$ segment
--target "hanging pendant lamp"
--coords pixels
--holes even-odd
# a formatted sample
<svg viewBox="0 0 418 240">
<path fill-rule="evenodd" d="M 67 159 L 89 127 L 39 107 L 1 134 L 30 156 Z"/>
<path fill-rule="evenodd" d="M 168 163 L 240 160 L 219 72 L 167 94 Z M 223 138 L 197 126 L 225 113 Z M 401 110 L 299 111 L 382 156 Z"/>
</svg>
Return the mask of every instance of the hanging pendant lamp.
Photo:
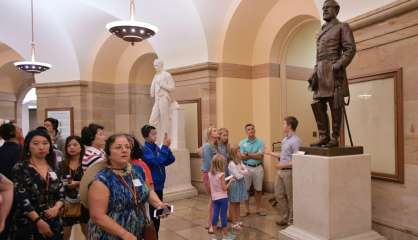
<svg viewBox="0 0 418 240">
<path fill-rule="evenodd" d="M 19 69 L 27 72 L 36 74 L 37 73 L 41 73 L 51 68 L 52 66 L 51 64 L 40 62 L 36 62 L 35 59 L 35 50 L 34 29 L 34 21 L 33 0 L 31 0 L 31 32 L 32 36 L 31 49 L 31 61 L 25 61 L 15 62 L 14 65 Z"/>
<path fill-rule="evenodd" d="M 149 38 L 153 36 L 158 32 L 158 28 L 155 26 L 147 23 L 136 21 L 134 20 L 135 14 L 135 0 L 130 0 L 130 20 L 126 21 L 116 21 L 108 23 L 106 27 L 110 33 L 130 43 L 134 46 L 135 42 L 140 42 Z"/>
</svg>

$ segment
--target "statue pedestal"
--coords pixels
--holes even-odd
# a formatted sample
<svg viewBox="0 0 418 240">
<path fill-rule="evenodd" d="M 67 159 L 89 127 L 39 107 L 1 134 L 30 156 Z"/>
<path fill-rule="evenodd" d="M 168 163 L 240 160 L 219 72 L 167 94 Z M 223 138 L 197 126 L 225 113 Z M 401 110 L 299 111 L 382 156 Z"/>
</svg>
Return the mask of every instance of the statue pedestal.
<svg viewBox="0 0 418 240">
<path fill-rule="evenodd" d="M 175 155 L 176 161 L 171 165 L 166 168 L 167 175 L 164 193 L 164 201 L 171 201 L 183 199 L 193 197 L 198 195 L 198 191 L 191 185 L 191 179 L 190 156 L 190 152 L 186 149 L 174 149 L 173 154 Z"/>
<path fill-rule="evenodd" d="M 293 155 L 293 193 L 294 225 L 291 226 L 279 232 L 279 240 L 382 240 L 386 239 L 371 229 L 372 224 L 371 219 L 371 176 L 370 155 L 363 155 L 358 155 L 338 156 L 332 157 L 308 155 Z"/>
<path fill-rule="evenodd" d="M 167 175 L 164 194 L 164 201 L 170 201 L 193 197 L 197 196 L 198 192 L 191 184 L 191 178 L 190 155 L 189 151 L 185 148 L 185 142 L 184 109 L 180 107 L 177 103 L 173 103 L 172 112 L 171 127 L 172 149 L 174 156 L 175 154 L 176 161 L 171 165 L 166 168 Z"/>
</svg>

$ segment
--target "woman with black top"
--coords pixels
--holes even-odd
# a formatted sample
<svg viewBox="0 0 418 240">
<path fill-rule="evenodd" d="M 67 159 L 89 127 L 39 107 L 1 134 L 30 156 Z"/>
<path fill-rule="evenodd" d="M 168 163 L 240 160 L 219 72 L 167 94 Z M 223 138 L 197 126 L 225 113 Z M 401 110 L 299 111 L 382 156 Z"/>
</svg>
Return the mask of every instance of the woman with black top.
<svg viewBox="0 0 418 240">
<path fill-rule="evenodd" d="M 46 131 L 40 130 L 33 130 L 27 134 L 24 142 L 23 155 L 23 161 L 18 162 L 14 167 L 12 171 L 12 179 L 15 184 L 14 188 L 15 196 L 15 208 L 12 225 L 12 239 L 33 239 L 37 240 L 50 239 L 55 240 L 62 239 L 62 227 L 60 221 L 59 214 L 63 204 L 63 198 L 62 183 L 60 180 L 55 168 L 55 157 L 50 136 Z"/>
<path fill-rule="evenodd" d="M 80 202 L 79 189 L 80 183 L 83 173 L 81 163 L 85 150 L 84 146 L 81 142 L 81 138 L 77 136 L 71 136 L 66 139 L 65 146 L 65 160 L 60 163 L 59 168 L 59 173 L 64 185 L 64 194 L 65 198 L 64 203 L 64 208 L 62 216 L 62 220 L 64 228 L 64 235 L 63 239 L 66 240 L 70 239 L 72 226 L 80 223 L 83 234 L 87 237 L 87 224 L 89 219 L 88 210 L 83 207 Z"/>
</svg>

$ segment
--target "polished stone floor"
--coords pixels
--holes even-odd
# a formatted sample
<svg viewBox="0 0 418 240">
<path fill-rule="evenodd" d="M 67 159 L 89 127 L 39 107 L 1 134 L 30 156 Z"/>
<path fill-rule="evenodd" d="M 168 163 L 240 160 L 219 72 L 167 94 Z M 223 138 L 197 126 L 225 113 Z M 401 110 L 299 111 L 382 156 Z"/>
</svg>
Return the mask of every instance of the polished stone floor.
<svg viewBox="0 0 418 240">
<path fill-rule="evenodd" d="M 208 216 L 208 206 L 209 196 L 205 195 L 200 195 L 194 198 L 175 201 L 170 203 L 173 205 L 175 210 L 173 214 L 167 218 L 162 220 L 160 232 L 160 240 L 210 240 L 215 236 L 208 234 L 206 229 Z M 268 203 L 268 199 L 273 196 L 269 194 L 265 194 L 263 197 L 263 208 L 267 214 L 267 216 L 258 216 L 254 214 L 255 208 L 251 208 L 252 213 L 250 216 L 241 218 L 245 225 L 249 226 L 242 229 L 239 234 L 229 230 L 230 234 L 233 234 L 237 240 L 267 240 L 278 239 L 278 232 L 281 228 L 274 223 L 278 218 L 277 211 Z M 78 229 L 74 229 L 72 239 L 84 239 L 80 234 Z M 250 205 L 254 207 L 254 198 L 251 198 Z M 241 205 L 241 214 L 244 214 L 244 209 Z"/>
<path fill-rule="evenodd" d="M 175 207 L 175 211 L 173 215 L 166 219 L 162 220 L 160 232 L 160 240 L 205 240 L 212 239 L 215 235 L 209 235 L 206 229 L 208 212 L 207 208 L 208 204 L 208 196 L 204 195 L 200 195 L 194 198 L 176 201 L 172 203 Z M 230 234 L 236 235 L 235 239 L 244 240 L 265 240 L 278 239 L 278 232 L 281 228 L 274 223 L 278 218 L 276 210 L 268 203 L 268 199 L 272 197 L 271 195 L 267 194 L 263 196 L 263 210 L 264 208 L 268 216 L 258 216 L 254 214 L 255 209 L 251 208 L 252 213 L 250 216 L 241 218 L 242 220 L 247 227 L 242 229 L 238 235 L 230 230 Z M 253 200 L 255 199 L 251 198 L 250 206 L 254 206 Z M 242 205 L 241 210 L 242 215 L 244 209 Z"/>
</svg>

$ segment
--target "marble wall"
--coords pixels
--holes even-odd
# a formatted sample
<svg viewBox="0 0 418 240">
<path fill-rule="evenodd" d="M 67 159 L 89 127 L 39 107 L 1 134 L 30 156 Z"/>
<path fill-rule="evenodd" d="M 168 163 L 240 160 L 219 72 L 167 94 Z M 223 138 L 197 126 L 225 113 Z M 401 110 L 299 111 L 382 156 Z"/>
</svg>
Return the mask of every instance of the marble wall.
<svg viewBox="0 0 418 240">
<path fill-rule="evenodd" d="M 417 130 L 418 126 L 418 82 L 416 76 L 418 76 L 418 1 L 398 1 L 393 4 L 361 16 L 350 21 L 350 25 L 353 27 L 358 49 L 358 53 L 350 67 L 348 72 L 350 76 L 382 72 L 402 68 L 403 78 L 404 129 L 405 183 L 401 184 L 376 180 L 372 181 L 372 199 L 374 228 L 389 239 L 397 240 L 410 239 L 418 239 L 418 134 Z"/>
<path fill-rule="evenodd" d="M 202 135 L 202 143 L 206 142 L 205 135 L 205 130 L 210 126 L 216 126 L 216 83 L 218 64 L 210 63 L 204 63 L 180 68 L 172 69 L 170 71 L 176 82 L 176 89 L 173 95 L 177 101 L 194 100 L 200 99 L 201 103 Z M 201 191 L 202 181 L 200 170 L 201 164 L 201 159 L 192 157 L 190 160 L 192 184 Z"/>
<path fill-rule="evenodd" d="M 16 98 L 14 94 L 13 93 L 1 92 L 0 93 L 0 119 L 16 120 L 16 109 L 15 107 L 16 103 Z"/>
<path fill-rule="evenodd" d="M 103 125 L 107 134 L 111 134 L 117 132 L 127 132 L 133 134 L 142 140 L 140 132 L 140 128 L 148 122 L 154 100 L 149 97 L 149 85 L 138 83 L 115 84 L 85 81 L 69 81 L 71 82 L 36 84 L 35 86 L 37 90 L 38 102 L 38 110 L 37 112 L 38 124 L 42 124 L 45 114 L 45 109 L 50 108 L 59 108 L 72 107 L 74 115 L 74 134 L 80 134 L 82 127 L 92 122 Z M 204 63 L 170 70 L 176 82 L 176 89 L 173 95 L 176 101 L 201 99 L 201 104 L 202 132 L 212 125 L 216 125 L 216 80 L 218 64 Z M 191 164 L 192 180 L 197 187 L 201 184 L 200 167 L 201 163 L 201 159 L 197 158 L 191 158 Z M 202 133 L 202 142 L 205 142 L 204 134 Z"/>
<path fill-rule="evenodd" d="M 38 121 L 40 125 L 45 117 L 45 109 L 50 108 L 55 108 L 72 107 L 74 112 L 74 134 L 80 134 L 82 127 L 94 122 L 104 126 L 107 134 L 119 132 L 128 132 L 140 137 L 140 127 L 147 122 L 151 111 L 152 103 L 148 91 L 149 87 L 135 84 L 120 84 L 118 85 L 107 83 L 80 81 L 71 81 L 73 82 L 40 84 L 36 85 L 38 100 Z"/>
<path fill-rule="evenodd" d="M 82 127 L 89 123 L 89 120 L 92 120 L 92 108 L 89 103 L 89 87 L 89 83 L 85 81 L 70 81 L 72 82 L 58 83 L 36 84 L 37 98 L 37 117 L 39 125 L 43 125 L 43 121 L 45 118 L 45 110 L 49 108 L 62 108 L 71 107 L 73 108 L 74 130 L 74 134 L 80 134 Z"/>
</svg>

